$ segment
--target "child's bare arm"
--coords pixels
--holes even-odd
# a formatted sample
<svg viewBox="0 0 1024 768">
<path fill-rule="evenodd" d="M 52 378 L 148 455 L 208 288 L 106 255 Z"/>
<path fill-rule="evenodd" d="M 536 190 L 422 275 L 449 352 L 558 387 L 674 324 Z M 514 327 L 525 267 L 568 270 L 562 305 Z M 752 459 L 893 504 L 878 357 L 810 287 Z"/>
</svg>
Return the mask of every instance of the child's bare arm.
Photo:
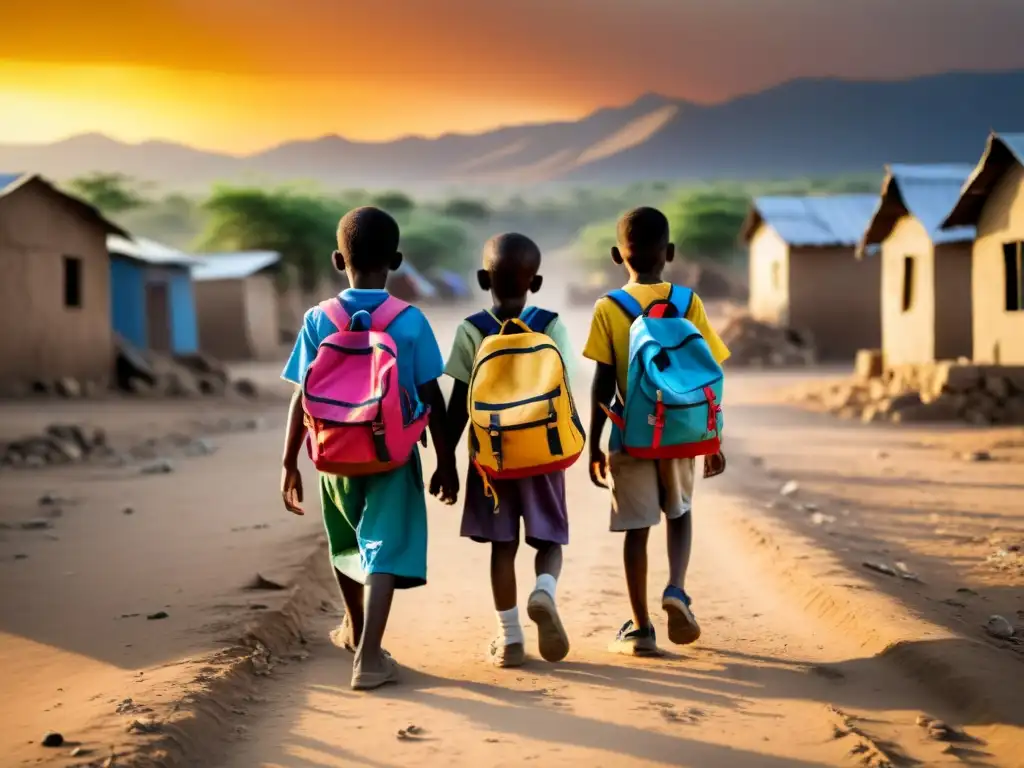
<svg viewBox="0 0 1024 768">
<path fill-rule="evenodd" d="M 456 380 L 453 385 L 447 408 L 448 437 L 449 443 L 453 451 L 458 445 L 468 422 L 468 383 Z"/>
<path fill-rule="evenodd" d="M 432 495 L 438 496 L 442 502 L 450 505 L 455 503 L 459 488 L 458 478 L 455 463 L 454 451 L 448 439 L 446 409 L 443 394 L 436 379 L 418 387 L 419 400 L 431 408 L 428 425 L 437 460 L 437 471 L 431 481 L 429 489 Z"/>
<path fill-rule="evenodd" d="M 304 438 L 304 429 L 301 391 L 296 387 L 289 404 L 282 460 L 282 473 L 281 488 L 282 498 L 286 509 L 294 514 L 301 515 L 305 513 L 300 504 L 303 500 L 303 492 L 301 476 L 297 466 L 298 455 Z"/>
<path fill-rule="evenodd" d="M 614 366 L 597 362 L 592 385 L 592 401 L 589 440 L 590 444 L 590 474 L 592 482 L 600 487 L 607 487 L 607 458 L 601 447 L 601 439 L 607 416 L 602 406 L 609 407 L 615 394 L 616 382 L 616 372 Z"/>
</svg>

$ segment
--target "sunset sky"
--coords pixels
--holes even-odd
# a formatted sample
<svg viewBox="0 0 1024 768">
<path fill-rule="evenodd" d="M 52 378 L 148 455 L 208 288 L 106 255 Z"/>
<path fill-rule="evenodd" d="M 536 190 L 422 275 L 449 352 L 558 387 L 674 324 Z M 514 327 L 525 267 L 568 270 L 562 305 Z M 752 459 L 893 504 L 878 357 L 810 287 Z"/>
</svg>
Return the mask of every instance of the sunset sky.
<svg viewBox="0 0 1024 768">
<path fill-rule="evenodd" d="M 410 133 L 435 135 L 448 131 L 476 131 L 507 123 L 577 117 L 601 106 L 624 103 L 650 90 L 706 103 L 757 90 L 798 76 L 901 77 L 959 69 L 1024 69 L 1023 0 L 366 0 L 96 0 L 0 0 L 0 142 L 45 142 L 96 130 L 122 140 L 168 139 L 241 154 L 292 139 L 335 133 L 354 139 L 383 140 Z"/>
</svg>

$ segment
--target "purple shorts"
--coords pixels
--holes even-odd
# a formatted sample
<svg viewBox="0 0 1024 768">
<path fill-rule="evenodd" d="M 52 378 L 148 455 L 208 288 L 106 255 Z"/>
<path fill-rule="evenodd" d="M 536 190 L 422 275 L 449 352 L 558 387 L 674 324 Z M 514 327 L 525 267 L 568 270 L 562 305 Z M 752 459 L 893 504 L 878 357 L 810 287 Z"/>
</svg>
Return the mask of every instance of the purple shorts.
<svg viewBox="0 0 1024 768">
<path fill-rule="evenodd" d="M 483 482 L 476 470 L 471 468 L 467 477 L 461 535 L 480 542 L 518 542 L 520 519 L 523 523 L 527 543 L 543 542 L 568 545 L 568 522 L 565 494 L 565 480 L 563 471 L 516 480 L 496 481 L 495 485 L 500 501 L 499 511 L 495 515 L 493 500 L 485 496 Z"/>
</svg>

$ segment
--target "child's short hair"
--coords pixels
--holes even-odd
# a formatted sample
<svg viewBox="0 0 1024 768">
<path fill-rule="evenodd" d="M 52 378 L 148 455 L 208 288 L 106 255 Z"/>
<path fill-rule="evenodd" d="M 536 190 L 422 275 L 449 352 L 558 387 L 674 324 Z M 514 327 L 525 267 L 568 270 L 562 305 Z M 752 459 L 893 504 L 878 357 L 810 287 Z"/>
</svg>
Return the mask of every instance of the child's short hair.
<svg viewBox="0 0 1024 768">
<path fill-rule="evenodd" d="M 339 220 L 337 232 L 338 248 L 344 259 L 345 265 L 357 271 L 370 272 L 380 271 L 387 268 L 398 251 L 400 236 L 399 226 L 393 217 L 381 209 L 369 206 L 352 209 Z"/>
<path fill-rule="evenodd" d="M 644 253 L 657 250 L 666 246 L 669 241 L 669 223 L 663 212 L 651 207 L 638 207 L 624 214 L 619 220 L 617 226 L 617 242 L 622 251 L 632 253 Z"/>
<path fill-rule="evenodd" d="M 526 294 L 530 291 L 539 270 L 541 262 L 541 252 L 535 242 L 525 235 L 514 233 L 505 233 L 493 237 L 485 243 L 483 266 L 489 277 L 490 288 L 501 298 L 517 298 Z"/>
</svg>

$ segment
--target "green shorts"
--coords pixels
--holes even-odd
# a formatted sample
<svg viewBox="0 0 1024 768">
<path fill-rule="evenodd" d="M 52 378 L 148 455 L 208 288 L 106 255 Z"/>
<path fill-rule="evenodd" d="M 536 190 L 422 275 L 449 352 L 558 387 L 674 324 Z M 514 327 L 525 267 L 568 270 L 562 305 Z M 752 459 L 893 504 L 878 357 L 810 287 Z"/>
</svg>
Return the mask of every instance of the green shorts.
<svg viewBox="0 0 1024 768">
<path fill-rule="evenodd" d="M 358 582 L 364 583 L 366 576 L 375 573 L 395 575 L 397 588 L 409 588 L 424 585 L 426 581 L 427 521 L 422 468 L 417 450 L 407 464 L 388 473 L 360 477 L 346 478 L 320 473 L 321 503 L 332 563 L 335 569 Z"/>
</svg>

